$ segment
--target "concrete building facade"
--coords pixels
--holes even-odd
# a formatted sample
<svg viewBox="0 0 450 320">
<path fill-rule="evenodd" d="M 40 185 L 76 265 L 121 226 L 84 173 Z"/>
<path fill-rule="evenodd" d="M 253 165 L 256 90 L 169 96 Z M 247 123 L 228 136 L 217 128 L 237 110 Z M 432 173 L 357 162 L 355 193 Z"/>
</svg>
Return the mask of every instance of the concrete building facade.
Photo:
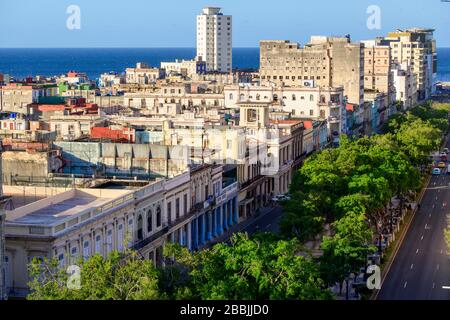
<svg viewBox="0 0 450 320">
<path fill-rule="evenodd" d="M 237 182 L 222 186 L 222 167 L 205 165 L 196 168 L 170 179 L 156 181 L 144 187 L 132 190 L 102 189 L 87 189 L 53 190 L 56 194 L 8 211 L 6 221 L 6 255 L 8 262 L 6 269 L 6 289 L 11 296 L 25 296 L 28 291 L 27 284 L 29 280 L 26 266 L 34 259 L 57 257 L 60 267 L 76 264 L 79 258 L 86 259 L 95 254 L 105 256 L 113 250 L 123 251 L 129 248 L 136 250 L 145 258 L 153 260 L 156 265 L 163 265 L 162 248 L 168 242 L 179 243 L 193 251 L 206 245 L 230 227 L 238 222 L 237 203 Z M 42 188 L 24 187 L 25 193 L 43 193 L 48 191 Z M 13 195 L 21 192 L 11 188 L 6 190 Z"/>
<path fill-rule="evenodd" d="M 339 38 L 313 36 L 308 44 L 301 48 L 299 44 L 288 41 L 260 41 L 260 70 L 261 84 L 265 85 L 271 83 L 278 85 L 295 86 L 303 86 L 344 87 L 344 92 L 348 102 L 359 105 L 363 103 L 364 95 L 364 46 L 360 43 L 351 43 L 349 37 Z"/>
<path fill-rule="evenodd" d="M 371 93 L 385 93 L 388 98 L 388 103 L 391 104 L 396 101 L 396 96 L 392 68 L 391 48 L 388 46 L 377 45 L 375 40 L 371 41 L 363 41 L 365 47 L 364 52 L 365 61 L 364 64 L 364 90 Z"/>
<path fill-rule="evenodd" d="M 224 15 L 221 12 L 221 8 L 213 7 L 205 7 L 200 15 L 197 16 L 197 57 L 206 62 L 206 67 L 207 71 L 213 71 L 228 72 L 232 70 L 232 17 L 229 15 Z"/>
<path fill-rule="evenodd" d="M 437 59 L 436 42 L 433 37 L 434 29 L 426 29 L 412 28 L 414 29 L 400 30 L 389 33 L 384 39 L 379 39 L 379 43 L 383 45 L 389 45 L 392 50 L 392 62 L 401 64 L 408 63 L 411 67 L 414 74 L 415 74 L 417 83 L 418 100 L 421 101 L 429 98 L 434 90 L 433 88 L 437 73 Z"/>
</svg>

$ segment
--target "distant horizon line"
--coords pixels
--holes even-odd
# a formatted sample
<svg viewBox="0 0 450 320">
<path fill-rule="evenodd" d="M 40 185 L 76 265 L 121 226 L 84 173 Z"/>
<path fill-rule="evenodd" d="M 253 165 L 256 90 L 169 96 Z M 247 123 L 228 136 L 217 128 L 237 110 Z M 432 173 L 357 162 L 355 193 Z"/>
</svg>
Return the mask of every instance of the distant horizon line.
<svg viewBox="0 0 450 320">
<path fill-rule="evenodd" d="M 0 49 L 196 49 L 196 47 L 0 47 Z M 259 49 L 259 47 L 233 47 L 233 49 Z"/>
<path fill-rule="evenodd" d="M 55 49 L 196 49 L 196 47 L 0 47 L 0 50 L 7 49 L 5 50 L 14 49 L 50 49 L 48 50 Z M 259 47 L 233 47 L 233 49 L 258 49 L 261 47 L 257 46 Z M 450 46 L 445 46 L 439 47 L 438 45 L 437 49 L 450 49 Z"/>
</svg>

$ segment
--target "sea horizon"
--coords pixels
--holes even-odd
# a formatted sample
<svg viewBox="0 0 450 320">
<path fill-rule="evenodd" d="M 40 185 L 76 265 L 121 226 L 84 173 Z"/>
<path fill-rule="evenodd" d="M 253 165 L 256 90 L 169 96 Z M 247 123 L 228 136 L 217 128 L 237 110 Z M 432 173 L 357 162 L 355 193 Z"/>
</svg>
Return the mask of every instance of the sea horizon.
<svg viewBox="0 0 450 320">
<path fill-rule="evenodd" d="M 123 73 L 126 68 L 133 67 L 139 62 L 144 62 L 153 67 L 159 67 L 161 62 L 167 62 L 184 59 L 189 60 L 196 56 L 196 47 L 28 47 L 9 47 L 0 49 L 0 73 L 8 74 L 18 80 L 37 75 L 48 77 L 64 74 L 71 70 L 86 73 L 91 80 L 99 79 L 101 74 L 111 72 Z M 240 69 L 259 69 L 260 58 L 259 47 L 233 47 L 233 68 Z M 437 81 L 450 81 L 450 47 L 438 47 L 438 68 Z"/>
</svg>

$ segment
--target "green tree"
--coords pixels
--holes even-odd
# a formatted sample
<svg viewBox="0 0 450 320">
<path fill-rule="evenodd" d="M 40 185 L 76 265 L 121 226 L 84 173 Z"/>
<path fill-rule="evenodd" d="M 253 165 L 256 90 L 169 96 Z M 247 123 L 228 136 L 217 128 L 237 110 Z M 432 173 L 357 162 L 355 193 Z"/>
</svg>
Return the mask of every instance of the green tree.
<svg viewBox="0 0 450 320">
<path fill-rule="evenodd" d="M 359 204 L 354 207 L 354 211 L 349 211 L 339 220 L 333 224 L 334 236 L 330 237 L 324 237 L 321 246 L 324 255 L 320 258 L 320 267 L 322 278 L 330 285 L 337 283 L 342 283 L 346 275 L 357 270 L 364 265 L 365 261 L 367 255 L 375 250 L 371 243 L 372 234 L 364 213 Z"/>
<path fill-rule="evenodd" d="M 269 299 L 273 300 L 296 299 L 304 300 L 330 299 L 331 295 L 329 291 L 323 288 L 323 283 L 319 276 L 317 265 L 311 258 L 298 255 L 300 248 L 298 241 L 294 240 L 289 241 L 279 240 L 271 234 L 260 234 L 251 240 L 247 234 L 234 234 L 231 239 L 231 244 L 217 244 L 212 249 L 192 253 L 178 245 L 170 245 L 166 247 L 165 252 L 166 256 L 175 257 L 176 264 L 189 270 L 189 279 L 184 285 L 178 288 L 177 292 L 188 292 L 191 298 L 206 300 L 250 300 L 254 299 L 259 300 Z"/>
<path fill-rule="evenodd" d="M 31 300 L 149 300 L 162 299 L 166 296 L 159 293 L 158 284 L 158 272 L 152 261 L 140 259 L 135 252 L 130 251 L 125 254 L 113 252 L 106 258 L 96 255 L 84 261 L 80 259 L 77 264 L 80 269 L 81 282 L 79 289 L 69 289 L 69 275 L 66 270 L 59 267 L 56 259 L 40 261 L 34 259 L 30 265 L 30 276 L 32 280 L 29 284 L 32 293 L 27 298 Z"/>
</svg>

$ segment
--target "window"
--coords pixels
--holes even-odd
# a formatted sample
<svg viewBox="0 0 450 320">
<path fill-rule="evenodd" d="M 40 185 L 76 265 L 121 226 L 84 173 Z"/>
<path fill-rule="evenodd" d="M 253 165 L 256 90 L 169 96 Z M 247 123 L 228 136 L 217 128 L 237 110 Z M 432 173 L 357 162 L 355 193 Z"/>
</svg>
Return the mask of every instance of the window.
<svg viewBox="0 0 450 320">
<path fill-rule="evenodd" d="M 143 220 L 142 215 L 140 215 L 138 216 L 137 225 L 137 237 L 139 241 L 143 240 Z"/>
<path fill-rule="evenodd" d="M 187 194 L 184 194 L 183 199 L 184 215 L 187 215 L 187 204 L 188 206 L 187 201 L 188 203 L 187 198 Z"/>
<path fill-rule="evenodd" d="M 153 231 L 153 219 L 152 212 L 150 209 L 147 213 L 147 232 L 150 233 Z"/>
<path fill-rule="evenodd" d="M 157 228 L 161 227 L 162 222 L 161 219 L 161 209 L 159 205 L 156 210 L 156 218 Z"/>
<path fill-rule="evenodd" d="M 257 119 L 257 110 L 253 109 L 248 109 L 247 112 L 247 121 L 250 122 L 255 122 Z"/>
<path fill-rule="evenodd" d="M 310 101 L 314 101 L 314 96 L 312 95 L 310 95 Z"/>
<path fill-rule="evenodd" d="M 132 245 L 134 236 L 133 219 L 129 219 L 128 224 L 128 230 L 129 236 L 130 238 L 128 243 L 128 247 L 131 247 Z"/>
<path fill-rule="evenodd" d="M 117 248 L 118 246 L 118 251 L 123 251 L 123 247 L 124 235 L 123 225 L 121 223 L 118 227 L 117 239 L 118 243 Z"/>
<path fill-rule="evenodd" d="M 58 265 L 60 268 L 64 267 L 65 264 L 64 253 L 62 253 L 58 255 Z"/>
<path fill-rule="evenodd" d="M 89 258 L 90 252 L 90 245 L 89 241 L 85 241 L 83 245 L 83 256 L 84 260 L 87 260 Z"/>
<path fill-rule="evenodd" d="M 108 255 L 111 251 L 112 253 L 113 247 L 113 239 L 112 230 L 108 230 L 107 233 L 107 253 Z"/>
<path fill-rule="evenodd" d="M 296 96 L 294 93 L 292 96 L 292 101 L 296 101 Z"/>
<path fill-rule="evenodd" d="M 310 116 L 313 116 L 314 114 L 314 112 L 311 108 L 310 110 Z"/>
<path fill-rule="evenodd" d="M 101 235 L 97 235 L 95 239 L 95 253 L 97 254 L 101 254 Z"/>
<path fill-rule="evenodd" d="M 171 223 L 172 221 L 172 203 L 170 202 L 168 202 L 167 206 L 167 210 L 168 222 Z"/>
<path fill-rule="evenodd" d="M 180 217 L 180 200 L 178 197 L 176 200 L 176 219 L 179 219 Z"/>
<path fill-rule="evenodd" d="M 71 250 L 71 254 L 72 258 L 76 258 L 78 254 L 78 250 L 77 247 L 73 247 Z"/>
</svg>

